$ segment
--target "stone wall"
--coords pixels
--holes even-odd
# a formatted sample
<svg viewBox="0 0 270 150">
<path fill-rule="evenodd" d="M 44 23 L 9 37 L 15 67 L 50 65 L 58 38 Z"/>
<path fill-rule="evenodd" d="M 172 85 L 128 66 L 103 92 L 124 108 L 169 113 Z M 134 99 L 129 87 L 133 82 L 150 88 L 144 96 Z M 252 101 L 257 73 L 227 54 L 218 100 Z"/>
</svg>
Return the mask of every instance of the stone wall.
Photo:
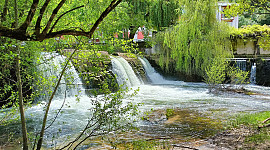
<svg viewBox="0 0 270 150">
<path fill-rule="evenodd" d="M 270 86 L 270 59 L 258 59 L 256 65 L 257 63 L 256 72 L 256 82 L 258 85 L 269 86 Z"/>
<path fill-rule="evenodd" d="M 157 72 L 158 72 L 166 78 L 174 79 L 177 80 L 189 82 L 202 82 L 203 80 L 204 79 L 200 76 L 196 75 L 187 75 L 184 73 L 176 70 L 176 63 L 172 61 L 169 64 L 169 70 L 164 69 L 166 68 L 161 68 L 159 65 L 159 59 L 158 57 L 154 55 L 151 56 L 147 55 L 149 56 L 145 56 L 153 67 L 155 68 Z"/>
<path fill-rule="evenodd" d="M 251 39 L 237 39 L 236 41 L 232 41 L 233 51 L 235 56 L 240 57 L 255 57 L 266 56 L 270 56 L 270 51 L 265 50 L 257 45 L 257 40 Z"/>
</svg>

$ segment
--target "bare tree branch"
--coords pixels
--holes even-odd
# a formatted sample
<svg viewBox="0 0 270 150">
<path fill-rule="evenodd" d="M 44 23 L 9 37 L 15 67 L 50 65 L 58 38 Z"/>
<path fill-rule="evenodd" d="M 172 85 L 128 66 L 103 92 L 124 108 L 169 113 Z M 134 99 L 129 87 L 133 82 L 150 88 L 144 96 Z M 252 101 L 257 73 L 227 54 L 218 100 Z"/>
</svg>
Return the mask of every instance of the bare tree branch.
<svg viewBox="0 0 270 150">
<path fill-rule="evenodd" d="M 74 140 L 70 142 L 66 145 L 64 147 L 60 148 L 60 150 L 64 149 L 68 147 L 71 147 L 74 143 L 80 139 L 87 129 L 89 129 L 89 127 L 88 127 L 93 120 L 94 120 L 95 116 L 92 116 L 90 120 L 88 120 L 88 122 L 81 133 L 79 133 L 81 134 L 77 136 Z M 97 120 L 96 122 L 91 125 L 92 126 L 96 125 L 98 122 Z"/>
<path fill-rule="evenodd" d="M 64 74 L 65 70 L 66 70 L 69 63 L 75 53 L 77 49 L 75 49 L 66 62 L 66 63 L 61 73 L 59 79 L 58 77 L 58 81 L 54 89 L 53 93 L 52 93 L 48 103 L 46 109 L 43 120 L 42 125 L 42 127 L 40 133 L 40 139 L 38 141 L 37 146 L 37 150 L 40 150 L 42 145 L 44 133 L 45 133 L 45 128 L 47 120 L 47 118 L 49 111 L 52 100 L 53 99 L 56 92 L 60 84 L 60 82 Z"/>
<path fill-rule="evenodd" d="M 103 20 L 116 6 L 122 2 L 122 0 L 112 0 L 112 1 L 108 7 L 104 10 L 98 19 L 92 27 L 89 32 L 75 30 L 66 29 L 58 31 L 53 32 L 53 30 L 58 21 L 62 18 L 61 17 L 70 12 L 76 9 L 83 7 L 84 6 L 80 6 L 70 10 L 61 15 L 56 21 L 51 29 L 49 33 L 48 32 L 49 29 L 55 17 L 59 10 L 63 5 L 66 0 L 62 0 L 53 11 L 52 15 L 50 17 L 49 21 L 48 21 L 46 26 L 40 35 L 39 32 L 38 34 L 40 27 L 39 23 L 35 26 L 36 31 L 35 33 L 31 35 L 27 32 L 27 28 L 28 28 L 32 20 L 38 5 L 39 1 L 40 0 L 33 0 L 33 2 L 28 14 L 28 15 L 24 23 L 18 28 L 17 29 L 5 27 L 6 26 L 0 26 L 0 36 L 8 37 L 11 38 L 23 41 L 42 41 L 45 39 L 56 37 L 60 37 L 61 35 L 65 35 L 84 36 L 90 38 L 91 38 L 95 30 L 96 30 L 98 26 Z M 45 4 L 43 6 L 45 9 Z M 42 14 L 42 11 L 39 12 Z"/>
<path fill-rule="evenodd" d="M 6 27 L 0 26 L 0 36 L 4 36 L 7 37 L 12 38 L 23 41 L 31 40 L 35 40 L 34 38 L 29 36 L 30 35 L 26 35 L 26 31 L 21 30 L 12 28 L 8 28 Z"/>
<path fill-rule="evenodd" d="M 95 23 L 91 29 L 89 33 L 89 38 L 90 38 L 98 26 L 103 20 L 116 6 L 122 2 L 122 0 L 113 0 L 111 3 L 101 15 L 99 18 Z"/>
<path fill-rule="evenodd" d="M 266 123 L 266 122 L 270 121 L 270 118 L 267 118 L 267 119 L 262 122 L 262 123 Z"/>
<path fill-rule="evenodd" d="M 54 123 L 61 111 L 64 106 L 66 100 L 66 96 L 67 88 L 65 91 L 65 95 L 64 100 L 62 104 L 54 118 L 51 119 L 53 119 L 52 122 L 44 129 L 46 130 L 51 127 L 53 123 Z"/>
</svg>

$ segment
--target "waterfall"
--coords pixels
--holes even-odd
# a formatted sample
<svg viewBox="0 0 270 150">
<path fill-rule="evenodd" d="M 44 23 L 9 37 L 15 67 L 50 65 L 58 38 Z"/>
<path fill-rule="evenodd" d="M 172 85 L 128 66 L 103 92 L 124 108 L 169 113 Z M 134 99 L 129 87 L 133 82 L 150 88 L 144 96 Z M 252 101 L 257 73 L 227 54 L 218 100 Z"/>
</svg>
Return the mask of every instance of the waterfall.
<svg viewBox="0 0 270 150">
<path fill-rule="evenodd" d="M 236 68 L 237 66 L 240 70 L 245 71 L 246 71 L 246 60 L 238 59 L 236 61 Z"/>
<path fill-rule="evenodd" d="M 164 79 L 160 74 L 155 71 L 155 69 L 154 69 L 146 58 L 139 58 L 139 59 L 141 62 L 143 66 L 148 77 L 151 81 L 152 83 L 157 84 L 164 83 L 168 81 Z"/>
<path fill-rule="evenodd" d="M 61 72 L 67 59 L 66 57 L 61 55 L 57 53 L 42 52 L 41 54 L 41 58 L 39 60 L 39 64 L 41 64 L 37 66 L 37 70 L 41 73 L 40 81 L 44 82 L 47 80 L 52 83 L 49 85 L 44 85 L 49 87 L 46 88 L 48 89 L 42 89 L 44 90 L 53 90 L 53 89 L 59 78 L 61 74 Z M 82 81 L 79 76 L 75 68 L 71 63 L 70 62 L 65 73 L 60 82 L 60 84 L 55 95 L 55 98 L 64 98 L 66 92 L 68 94 L 65 96 L 71 97 L 79 94 L 84 95 L 85 90 L 82 86 Z M 46 95 L 46 92 L 44 93 L 45 95 L 40 97 L 39 96 L 39 100 L 49 99 L 48 98 L 49 95 Z"/>
<path fill-rule="evenodd" d="M 123 85 L 127 87 L 129 87 L 141 85 L 141 82 L 135 74 L 132 68 L 129 64 L 124 58 L 120 57 L 111 57 L 112 66 L 113 70 L 112 68 L 113 73 L 117 75 L 117 81 L 119 85 Z"/>
<path fill-rule="evenodd" d="M 250 83 L 252 84 L 256 84 L 256 63 L 254 63 L 251 68 L 250 77 Z"/>
</svg>

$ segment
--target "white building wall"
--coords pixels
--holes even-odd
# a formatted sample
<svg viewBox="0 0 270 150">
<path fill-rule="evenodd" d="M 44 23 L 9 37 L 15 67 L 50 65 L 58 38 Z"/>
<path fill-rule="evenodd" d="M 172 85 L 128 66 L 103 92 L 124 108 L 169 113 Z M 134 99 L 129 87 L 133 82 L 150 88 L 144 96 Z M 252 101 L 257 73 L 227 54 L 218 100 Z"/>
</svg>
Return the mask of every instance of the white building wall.
<svg viewBox="0 0 270 150">
<path fill-rule="evenodd" d="M 222 14 L 224 7 L 227 7 L 231 5 L 233 3 L 218 2 L 218 10 L 216 14 L 216 18 L 220 21 L 226 21 L 229 25 L 234 27 L 237 28 L 238 28 L 239 17 L 237 16 L 229 18 L 225 18 L 223 14 L 222 16 Z"/>
</svg>

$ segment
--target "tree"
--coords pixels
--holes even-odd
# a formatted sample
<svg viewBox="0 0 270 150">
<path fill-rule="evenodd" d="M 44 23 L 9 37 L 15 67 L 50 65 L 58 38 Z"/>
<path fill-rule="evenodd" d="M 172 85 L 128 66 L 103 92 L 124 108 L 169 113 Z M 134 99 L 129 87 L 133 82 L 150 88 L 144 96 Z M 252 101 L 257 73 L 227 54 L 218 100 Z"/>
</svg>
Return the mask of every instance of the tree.
<svg viewBox="0 0 270 150">
<path fill-rule="evenodd" d="M 167 70 L 169 70 L 169 64 L 171 63 L 175 64 L 175 69 L 187 75 L 196 75 L 202 77 L 204 76 L 206 67 L 212 64 L 213 58 L 223 58 L 230 57 L 229 47 L 230 43 L 227 39 L 229 36 L 229 28 L 226 24 L 220 23 L 216 20 L 216 0 L 198 0 L 192 1 L 184 0 L 180 2 L 183 7 L 183 13 L 180 17 L 180 21 L 174 26 L 168 29 L 163 32 L 158 33 L 155 39 L 156 43 L 161 47 L 159 52 L 160 56 L 159 61 L 161 66 Z"/>
<path fill-rule="evenodd" d="M 270 24 L 269 18 L 270 10 L 270 2 L 267 0 L 235 0 L 236 3 L 231 5 L 232 6 L 228 9 L 225 9 L 224 12 L 226 15 L 233 16 L 240 15 L 240 17 L 239 22 L 240 26 L 245 25 L 249 25 L 258 24 L 262 25 L 266 24 Z"/>
<path fill-rule="evenodd" d="M 59 37 L 63 35 L 67 35 L 84 36 L 90 38 L 98 26 L 109 13 L 118 5 L 123 1 L 121 0 L 116 0 L 100 2 L 104 6 L 109 6 L 106 8 L 101 8 L 102 12 L 97 11 L 96 15 L 98 14 L 99 16 L 96 21 L 93 20 L 97 18 L 92 18 L 93 25 L 90 21 L 86 16 L 82 16 L 84 11 L 91 12 L 94 8 L 93 1 L 89 1 L 84 0 L 76 3 L 64 0 L 62 0 L 58 3 L 47 0 L 43 3 L 38 0 L 34 0 L 31 4 L 25 3 L 25 5 L 19 5 L 23 7 L 19 9 L 20 18 L 16 24 L 19 26 L 14 27 L 14 19 L 11 18 L 16 14 L 14 13 L 7 14 L 7 10 L 11 7 L 8 6 L 12 3 L 8 0 L 5 0 L 5 4 L 3 7 L 3 12 L 1 16 L 0 32 L 0 36 L 7 37 L 23 41 L 42 41 L 45 39 L 56 37 Z M 66 22 L 62 20 L 70 13 L 74 14 L 79 13 L 75 16 L 81 20 L 84 20 L 84 24 L 80 25 L 73 22 Z M 28 9 L 28 13 L 23 12 Z M 51 15 L 45 15 L 49 13 Z M 22 3 L 24 1 L 19 1 Z M 83 11 L 79 9 L 85 10 Z"/>
<path fill-rule="evenodd" d="M 236 4 L 233 4 L 230 8 L 231 13 L 234 13 L 231 15 L 243 14 L 243 13 L 248 11 L 252 13 L 254 13 L 256 9 L 264 10 L 264 12 L 256 12 L 259 14 L 269 14 L 270 12 L 270 2 L 267 0 L 235 0 Z"/>
<path fill-rule="evenodd" d="M 130 30 L 129 39 L 133 39 L 136 32 L 138 28 L 144 26 L 148 29 L 153 29 L 159 31 L 176 23 L 178 19 L 179 13 L 180 8 L 178 0 L 165 0 L 167 1 L 159 0 L 126 0 L 121 3 L 118 8 L 115 9 L 109 17 L 111 21 L 109 24 L 102 24 L 107 26 L 113 23 L 115 25 L 110 28 L 101 27 L 103 32 L 109 29 L 115 32 L 126 34 L 124 37 L 128 40 L 128 32 Z M 113 35 L 112 33 L 109 34 Z"/>
</svg>

